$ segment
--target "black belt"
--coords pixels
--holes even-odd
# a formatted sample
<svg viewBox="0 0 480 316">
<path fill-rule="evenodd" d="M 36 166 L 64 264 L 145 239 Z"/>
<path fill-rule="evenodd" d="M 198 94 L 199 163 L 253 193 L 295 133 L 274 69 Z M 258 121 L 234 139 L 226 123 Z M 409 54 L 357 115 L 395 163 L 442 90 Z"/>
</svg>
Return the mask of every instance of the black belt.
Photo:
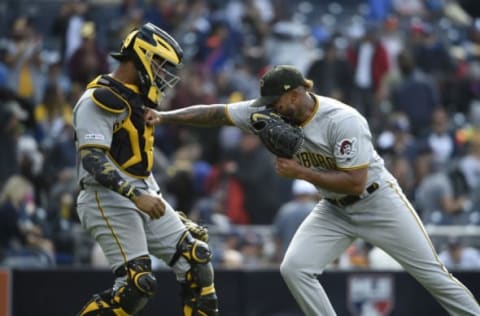
<svg viewBox="0 0 480 316">
<path fill-rule="evenodd" d="M 347 196 L 337 199 L 332 199 L 326 198 L 327 201 L 339 207 L 343 207 L 351 205 L 362 199 L 362 197 L 353 195 L 347 195 Z M 379 184 L 375 182 L 366 188 L 366 191 L 370 194 L 371 194 L 379 188 Z"/>
</svg>

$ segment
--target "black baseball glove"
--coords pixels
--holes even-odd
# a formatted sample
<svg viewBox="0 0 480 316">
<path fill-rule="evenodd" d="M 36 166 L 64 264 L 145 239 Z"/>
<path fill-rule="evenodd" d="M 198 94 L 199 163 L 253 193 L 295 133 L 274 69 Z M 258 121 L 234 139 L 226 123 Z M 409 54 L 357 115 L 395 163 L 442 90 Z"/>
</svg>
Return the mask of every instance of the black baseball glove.
<svg viewBox="0 0 480 316">
<path fill-rule="evenodd" d="M 260 139 L 267 149 L 276 156 L 284 158 L 292 158 L 299 150 L 304 142 L 304 137 L 303 130 L 299 127 L 291 124 L 285 120 L 278 114 L 269 109 L 258 112 L 252 113 L 251 118 L 251 122 L 254 132 Z"/>
<path fill-rule="evenodd" d="M 192 236 L 193 237 L 204 242 L 208 242 L 209 238 L 208 229 L 205 227 L 198 224 L 192 220 L 184 213 L 180 211 L 176 211 L 180 219 Z"/>
</svg>

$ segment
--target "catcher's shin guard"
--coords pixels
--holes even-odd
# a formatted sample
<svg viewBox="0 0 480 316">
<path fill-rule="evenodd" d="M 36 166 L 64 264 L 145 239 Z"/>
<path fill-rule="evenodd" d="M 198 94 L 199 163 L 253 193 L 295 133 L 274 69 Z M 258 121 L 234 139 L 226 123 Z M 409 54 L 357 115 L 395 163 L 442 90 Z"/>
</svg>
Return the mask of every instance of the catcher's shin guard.
<svg viewBox="0 0 480 316">
<path fill-rule="evenodd" d="M 183 302 L 183 310 L 184 316 L 218 316 L 218 302 L 213 282 L 214 278 L 213 266 L 210 262 L 212 255 L 207 243 L 194 239 L 187 230 L 180 239 L 177 245 L 177 253 L 169 264 L 173 266 L 180 256 L 184 257 L 189 263 L 191 268 L 186 274 L 185 280 L 181 285 L 181 294 Z"/>
<path fill-rule="evenodd" d="M 128 315 L 121 308 L 121 307 L 114 303 L 112 299 L 112 289 L 109 289 L 97 294 L 94 294 L 92 298 L 87 302 L 78 315 L 79 316 L 107 316 Z"/>
<path fill-rule="evenodd" d="M 87 303 L 79 314 L 79 316 L 127 316 L 134 315 L 140 311 L 146 305 L 148 301 L 154 294 L 157 288 L 157 283 L 155 278 L 151 271 L 151 262 L 149 257 L 143 256 L 130 261 L 115 271 L 115 275 L 120 278 L 126 276 L 126 284 L 121 286 L 117 289 L 110 289 L 94 295 L 92 299 Z"/>
</svg>

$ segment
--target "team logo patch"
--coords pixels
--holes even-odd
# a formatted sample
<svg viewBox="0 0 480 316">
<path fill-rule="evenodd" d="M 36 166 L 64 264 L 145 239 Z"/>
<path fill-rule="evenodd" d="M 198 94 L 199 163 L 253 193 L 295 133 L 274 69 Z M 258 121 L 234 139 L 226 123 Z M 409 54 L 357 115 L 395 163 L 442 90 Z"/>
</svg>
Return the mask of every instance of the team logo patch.
<svg viewBox="0 0 480 316">
<path fill-rule="evenodd" d="M 90 134 L 85 134 L 84 139 L 88 141 L 97 140 L 95 141 L 100 141 L 105 140 L 105 136 L 103 134 L 93 133 L 88 133 Z"/>
<path fill-rule="evenodd" d="M 351 138 L 353 139 L 342 139 L 336 146 L 336 155 L 348 158 L 354 157 L 357 151 L 357 142 L 356 138 Z"/>
<path fill-rule="evenodd" d="M 379 275 L 359 274 L 357 275 L 353 275 L 348 279 L 347 290 L 347 305 L 349 310 L 353 316 L 386 316 L 390 314 L 394 306 L 394 283 L 392 275 Z"/>
</svg>

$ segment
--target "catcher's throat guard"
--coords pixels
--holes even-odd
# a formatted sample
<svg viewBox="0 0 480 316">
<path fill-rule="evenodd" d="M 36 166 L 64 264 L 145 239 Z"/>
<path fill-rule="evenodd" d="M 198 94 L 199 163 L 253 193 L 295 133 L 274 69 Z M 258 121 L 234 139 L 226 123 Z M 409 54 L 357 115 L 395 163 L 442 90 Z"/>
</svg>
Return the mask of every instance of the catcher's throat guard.
<svg viewBox="0 0 480 316">
<path fill-rule="evenodd" d="M 302 129 L 289 123 L 278 114 L 269 109 L 261 111 L 252 113 L 250 118 L 253 131 L 256 134 L 267 149 L 276 156 L 284 158 L 292 158 L 299 151 L 303 144 L 305 138 Z"/>
</svg>

